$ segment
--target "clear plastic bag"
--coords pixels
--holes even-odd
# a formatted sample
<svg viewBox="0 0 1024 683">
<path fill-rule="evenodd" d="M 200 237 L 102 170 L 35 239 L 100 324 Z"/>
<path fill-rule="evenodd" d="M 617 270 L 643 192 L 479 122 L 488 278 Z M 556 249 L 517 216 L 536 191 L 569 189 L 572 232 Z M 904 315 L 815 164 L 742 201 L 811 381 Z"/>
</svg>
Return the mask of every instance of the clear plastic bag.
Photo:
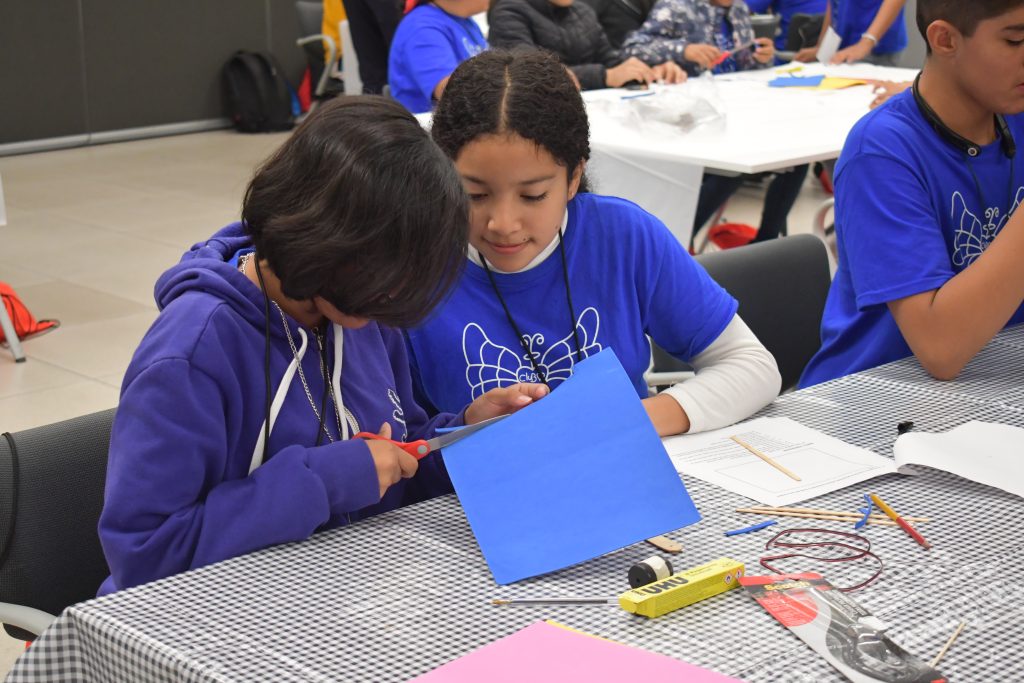
<svg viewBox="0 0 1024 683">
<path fill-rule="evenodd" d="M 692 78 L 683 85 L 667 86 L 653 85 L 650 90 L 631 93 L 615 99 L 604 99 L 593 102 L 590 106 L 598 109 L 600 113 L 622 125 L 636 131 L 688 133 L 698 127 L 724 123 L 725 111 L 717 92 L 713 79 L 709 77 Z"/>
</svg>

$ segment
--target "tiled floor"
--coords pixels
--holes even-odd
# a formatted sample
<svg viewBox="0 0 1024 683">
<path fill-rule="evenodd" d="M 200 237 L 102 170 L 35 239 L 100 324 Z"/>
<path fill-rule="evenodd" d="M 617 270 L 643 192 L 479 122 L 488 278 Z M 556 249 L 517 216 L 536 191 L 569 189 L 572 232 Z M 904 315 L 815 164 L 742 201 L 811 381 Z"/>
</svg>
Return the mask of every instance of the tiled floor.
<svg viewBox="0 0 1024 683">
<path fill-rule="evenodd" d="M 284 139 L 284 134 L 247 136 L 229 132 L 214 132 L 12 157 L 0 157 L 0 170 L 7 207 L 8 225 L 0 228 L 0 279 L 14 287 L 36 318 L 58 318 L 62 324 L 58 330 L 22 343 L 29 360 L 16 365 L 8 351 L 0 348 L 0 432 L 19 430 L 115 406 L 121 377 L 139 340 L 157 314 L 151 291 L 158 274 L 177 261 L 187 247 L 238 216 L 242 193 L 254 166 Z M 808 232 L 814 212 L 826 196 L 815 181 L 809 180 L 790 218 L 790 232 Z M 744 187 L 730 203 L 726 215 L 729 220 L 758 224 L 762 191 Z M 4 635 L 0 637 L 0 674 L 5 673 L 23 646 Z"/>
</svg>

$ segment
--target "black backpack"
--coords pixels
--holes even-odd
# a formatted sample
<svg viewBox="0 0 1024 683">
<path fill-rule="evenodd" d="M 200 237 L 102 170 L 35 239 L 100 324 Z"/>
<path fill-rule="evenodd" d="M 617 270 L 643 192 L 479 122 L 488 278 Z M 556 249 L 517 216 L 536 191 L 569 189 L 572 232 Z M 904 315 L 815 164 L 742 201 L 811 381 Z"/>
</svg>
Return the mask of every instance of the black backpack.
<svg viewBox="0 0 1024 683">
<path fill-rule="evenodd" d="M 244 132 L 265 132 L 289 130 L 295 125 L 292 113 L 290 89 L 273 57 L 259 52 L 238 51 L 225 63 L 222 73 L 222 80 L 226 113 L 237 130 Z"/>
</svg>

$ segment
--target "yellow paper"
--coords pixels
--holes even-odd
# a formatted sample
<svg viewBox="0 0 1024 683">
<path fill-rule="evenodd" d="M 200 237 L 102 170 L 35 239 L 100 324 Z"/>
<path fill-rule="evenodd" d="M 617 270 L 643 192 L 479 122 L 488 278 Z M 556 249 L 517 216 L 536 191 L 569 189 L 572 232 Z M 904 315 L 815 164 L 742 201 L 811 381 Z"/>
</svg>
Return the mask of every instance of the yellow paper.
<svg viewBox="0 0 1024 683">
<path fill-rule="evenodd" d="M 850 78 L 834 77 L 825 77 L 816 89 L 827 90 L 836 90 L 854 86 L 867 84 L 867 80 Z"/>
</svg>

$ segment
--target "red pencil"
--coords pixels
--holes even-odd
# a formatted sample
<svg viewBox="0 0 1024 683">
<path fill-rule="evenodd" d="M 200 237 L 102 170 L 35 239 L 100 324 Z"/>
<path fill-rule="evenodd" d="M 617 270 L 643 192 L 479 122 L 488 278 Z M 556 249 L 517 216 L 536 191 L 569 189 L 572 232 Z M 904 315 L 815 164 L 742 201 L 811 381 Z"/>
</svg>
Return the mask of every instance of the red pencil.
<svg viewBox="0 0 1024 683">
<path fill-rule="evenodd" d="M 901 517 L 875 494 L 871 494 L 870 496 L 875 505 L 879 507 L 888 517 L 894 521 L 909 535 L 920 545 L 929 550 L 931 546 L 915 528 Z"/>
</svg>

